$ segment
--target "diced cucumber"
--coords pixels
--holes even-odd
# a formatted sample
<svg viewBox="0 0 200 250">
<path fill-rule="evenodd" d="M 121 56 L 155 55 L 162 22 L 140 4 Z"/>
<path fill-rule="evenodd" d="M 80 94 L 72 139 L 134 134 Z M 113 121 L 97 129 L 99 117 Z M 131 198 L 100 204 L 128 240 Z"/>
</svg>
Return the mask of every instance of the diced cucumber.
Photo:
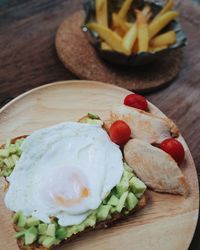
<svg viewBox="0 0 200 250">
<path fill-rule="evenodd" d="M 17 226 L 23 228 L 25 227 L 26 223 L 26 218 L 21 212 L 20 214 L 18 220 Z"/>
<path fill-rule="evenodd" d="M 83 222 L 85 226 L 86 227 L 90 226 L 91 227 L 95 226 L 96 222 L 97 215 L 94 213 L 92 213 L 92 214 L 88 216 L 84 222 Z"/>
<path fill-rule="evenodd" d="M 44 240 L 45 240 L 47 236 L 43 235 L 39 237 L 38 242 L 40 244 L 42 244 Z"/>
<path fill-rule="evenodd" d="M 133 171 L 131 167 L 130 167 L 125 163 L 123 164 L 125 171 L 131 172 L 132 174 L 132 170 Z"/>
<path fill-rule="evenodd" d="M 5 148 L 9 148 L 11 144 L 11 139 L 7 139 L 5 144 Z"/>
<path fill-rule="evenodd" d="M 56 230 L 56 238 L 60 239 L 61 240 L 65 239 L 66 237 L 67 239 L 67 230 L 63 227 L 64 228 L 60 228 Z"/>
<path fill-rule="evenodd" d="M 38 234 L 42 235 L 46 235 L 46 233 L 48 225 L 43 223 L 42 223 L 38 225 Z"/>
<path fill-rule="evenodd" d="M 16 163 L 19 159 L 19 158 L 16 154 L 14 154 L 12 155 L 11 156 L 12 159 L 14 163 L 15 165 Z"/>
<path fill-rule="evenodd" d="M 4 157 L 4 158 L 9 156 L 9 150 L 7 149 L 0 149 L 0 157 Z"/>
<path fill-rule="evenodd" d="M 112 195 L 107 203 L 109 205 L 113 206 L 117 206 L 119 201 L 119 199 L 114 195 Z"/>
<path fill-rule="evenodd" d="M 37 238 L 37 231 L 36 226 L 35 228 L 34 226 L 30 228 L 25 231 L 25 245 L 29 245 L 33 243 Z"/>
<path fill-rule="evenodd" d="M 45 236 L 47 237 L 43 240 L 42 244 L 44 247 L 49 248 L 57 242 L 56 238 L 55 237 Z"/>
<path fill-rule="evenodd" d="M 19 217 L 21 214 L 21 212 L 17 211 L 19 212 L 14 213 L 13 217 L 12 218 L 13 223 L 15 223 L 15 225 L 18 221 Z"/>
<path fill-rule="evenodd" d="M 138 200 L 136 196 L 131 192 L 129 193 L 128 194 L 126 202 L 127 200 L 127 207 L 129 211 L 133 209 L 138 203 Z"/>
<path fill-rule="evenodd" d="M 8 149 L 10 154 L 13 154 L 17 152 L 17 149 L 15 145 L 10 145 L 10 147 Z"/>
<path fill-rule="evenodd" d="M 120 213 L 125 205 L 125 203 L 128 193 L 128 191 L 124 192 L 120 198 L 119 202 L 116 208 L 117 212 L 119 212 Z"/>
<path fill-rule="evenodd" d="M 55 237 L 56 227 L 56 225 L 54 224 L 49 224 L 47 228 L 46 235 L 48 236 Z"/>
<path fill-rule="evenodd" d="M 97 211 L 97 220 L 100 221 L 106 220 L 109 214 L 110 208 L 111 210 L 111 205 L 100 205 L 100 206 Z"/>
<path fill-rule="evenodd" d="M 15 164 L 14 163 L 11 157 L 7 157 L 9 158 L 5 158 L 3 161 L 5 165 L 9 168 L 13 168 Z"/>
<path fill-rule="evenodd" d="M 40 221 L 37 219 L 33 217 L 29 217 L 31 218 L 27 218 L 26 223 L 28 227 L 35 226 L 40 224 Z"/>
<path fill-rule="evenodd" d="M 140 193 L 138 194 L 143 194 L 146 189 L 146 185 L 139 179 L 136 177 L 132 177 L 129 182 L 130 187 L 131 191 L 135 194 Z"/>
<path fill-rule="evenodd" d="M 112 214 L 117 212 L 117 208 L 115 207 L 111 207 L 110 212 Z"/>
<path fill-rule="evenodd" d="M 100 119 L 98 115 L 90 113 L 88 113 L 88 117 L 92 119 Z"/>
<path fill-rule="evenodd" d="M 17 239 L 23 237 L 25 234 L 25 229 L 24 231 L 20 231 L 15 234 L 15 236 Z"/>
<path fill-rule="evenodd" d="M 118 198 L 120 198 L 123 193 L 127 191 L 129 187 L 129 183 L 128 179 L 126 180 L 125 179 L 121 180 L 121 182 L 116 186 L 116 190 Z"/>
</svg>

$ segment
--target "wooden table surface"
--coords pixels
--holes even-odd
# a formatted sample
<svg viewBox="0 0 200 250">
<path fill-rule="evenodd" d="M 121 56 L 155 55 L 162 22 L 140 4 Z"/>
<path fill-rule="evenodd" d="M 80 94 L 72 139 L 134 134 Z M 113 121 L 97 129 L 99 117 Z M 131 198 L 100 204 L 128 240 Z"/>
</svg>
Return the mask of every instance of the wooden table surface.
<svg viewBox="0 0 200 250">
<path fill-rule="evenodd" d="M 82 7 L 83 0 L 53 0 L 44 0 L 40 1 L 36 0 L 0 0 L 0 99 L 0 107 L 18 95 L 32 88 L 48 83 L 61 80 L 76 79 L 76 77 L 66 70 L 57 57 L 54 44 L 55 33 L 60 23 L 69 15 Z M 162 110 L 164 113 L 175 121 L 179 127 L 190 149 L 194 159 L 199 177 L 200 177 L 200 93 L 200 59 L 199 44 L 200 34 L 199 29 L 200 19 L 199 15 L 194 16 L 192 11 L 192 15 L 187 17 L 197 28 L 196 34 L 188 34 L 194 38 L 184 50 L 184 57 L 183 68 L 176 80 L 168 87 L 162 90 L 147 95 L 148 99 Z M 200 249 L 200 222 L 198 222 L 197 229 L 189 250 L 195 250 Z M 191 8 L 200 8 L 197 4 L 193 3 L 189 0 L 181 0 L 187 3 L 188 1 Z M 192 29 L 188 25 L 188 32 Z M 175 2 L 180 3 L 178 0 Z"/>
</svg>

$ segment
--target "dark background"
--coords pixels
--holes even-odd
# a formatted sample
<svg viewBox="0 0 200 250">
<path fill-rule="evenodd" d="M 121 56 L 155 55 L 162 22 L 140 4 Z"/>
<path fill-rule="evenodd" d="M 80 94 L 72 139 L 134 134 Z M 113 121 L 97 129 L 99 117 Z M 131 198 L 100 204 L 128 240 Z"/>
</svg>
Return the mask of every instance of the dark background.
<svg viewBox="0 0 200 250">
<path fill-rule="evenodd" d="M 32 88 L 48 83 L 61 80 L 72 79 L 76 79 L 76 77 L 66 70 L 57 57 L 54 45 L 55 33 L 60 23 L 73 12 L 82 8 L 83 0 L 10 0 L 0 0 L 0 107 L 18 95 Z M 190 21 L 192 26 L 185 27 L 191 39 L 190 43 L 184 50 L 183 68 L 178 78 L 169 87 L 151 94 L 146 95 L 148 99 L 161 109 L 164 113 L 175 121 L 179 127 L 191 151 L 197 168 L 198 178 L 200 175 L 200 53 L 199 51 L 200 37 L 199 29 L 200 25 L 200 7 L 199 12 L 195 17 L 192 12 L 183 9 L 183 14 Z M 199 221 L 196 232 L 189 250 L 196 250 L 200 249 L 200 224 Z M 189 3 L 194 8 L 198 8 L 197 4 L 195 5 L 189 0 L 182 0 Z M 176 0 L 176 4 L 182 2 Z"/>
</svg>

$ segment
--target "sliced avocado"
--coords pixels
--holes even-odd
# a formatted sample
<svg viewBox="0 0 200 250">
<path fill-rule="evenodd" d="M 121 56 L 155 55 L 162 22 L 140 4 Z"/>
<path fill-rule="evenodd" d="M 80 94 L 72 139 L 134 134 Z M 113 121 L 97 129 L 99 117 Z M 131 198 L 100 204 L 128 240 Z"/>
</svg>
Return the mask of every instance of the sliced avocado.
<svg viewBox="0 0 200 250">
<path fill-rule="evenodd" d="M 84 222 L 83 222 L 85 226 L 86 227 L 90 226 L 91 227 L 95 226 L 96 222 L 96 215 L 97 217 L 96 213 L 92 213 L 92 214 L 88 216 Z"/>
<path fill-rule="evenodd" d="M 113 206 L 117 206 L 119 201 L 119 199 L 114 195 L 113 194 L 107 203 L 109 205 Z"/>
<path fill-rule="evenodd" d="M 17 226 L 23 228 L 25 227 L 26 223 L 26 218 L 21 212 L 20 214 L 18 220 Z"/>
<path fill-rule="evenodd" d="M 42 223 L 38 225 L 38 234 L 42 235 L 46 235 L 48 225 L 43 223 Z"/>
<path fill-rule="evenodd" d="M 136 196 L 131 192 L 129 193 L 128 194 L 126 202 L 127 200 L 127 207 L 129 211 L 133 209 L 138 203 L 138 200 Z"/>
<path fill-rule="evenodd" d="M 111 205 L 100 205 L 100 206 L 97 211 L 97 220 L 100 221 L 106 220 L 109 214 L 110 208 L 111 210 Z"/>
<path fill-rule="evenodd" d="M 136 177 L 132 177 L 129 182 L 130 187 L 131 191 L 135 194 L 140 193 L 138 194 L 143 194 L 146 189 L 146 185 L 140 180 Z"/>
<path fill-rule="evenodd" d="M 10 168 L 14 167 L 15 163 L 14 165 L 14 162 L 13 162 L 11 157 L 7 158 L 6 157 L 3 161 L 4 164 L 9 168 Z"/>
<path fill-rule="evenodd" d="M 56 225 L 54 224 L 49 224 L 47 228 L 46 235 L 48 236 L 55 237 L 56 227 Z"/>
<path fill-rule="evenodd" d="M 29 217 L 31 218 L 27 218 L 26 223 L 28 227 L 35 226 L 40 224 L 40 221 L 37 219 L 33 217 Z"/>
<path fill-rule="evenodd" d="M 15 236 L 17 239 L 23 237 L 25 234 L 25 229 L 24 231 L 20 231 L 15 234 Z"/>
<path fill-rule="evenodd" d="M 12 218 L 13 223 L 15 223 L 15 225 L 18 221 L 19 217 L 21 214 L 21 212 L 17 211 L 19 212 L 14 213 L 13 217 Z"/>
<path fill-rule="evenodd" d="M 142 193 L 137 193 L 135 194 L 138 199 L 142 197 L 144 193 L 145 192 L 140 192 Z"/>
<path fill-rule="evenodd" d="M 82 223 L 78 225 L 77 224 L 77 228 L 78 232 L 80 232 L 84 230 L 85 229 L 85 225 L 86 224 Z"/>
<path fill-rule="evenodd" d="M 57 243 L 57 239 L 54 237 L 46 236 L 43 241 L 42 244 L 44 247 L 49 248 L 53 245 Z"/>
<path fill-rule="evenodd" d="M 119 202 L 116 208 L 117 212 L 119 212 L 120 213 L 125 205 L 125 203 L 128 193 L 128 191 L 124 192 L 120 198 Z"/>
<path fill-rule="evenodd" d="M 36 227 L 32 226 L 34 227 L 31 227 L 25 231 L 25 245 L 29 245 L 33 243 L 37 238 L 37 231 Z"/>
<path fill-rule="evenodd" d="M 63 227 L 56 230 L 56 238 L 60 239 L 61 240 L 65 239 L 66 237 L 67 239 L 67 230 Z"/>
</svg>

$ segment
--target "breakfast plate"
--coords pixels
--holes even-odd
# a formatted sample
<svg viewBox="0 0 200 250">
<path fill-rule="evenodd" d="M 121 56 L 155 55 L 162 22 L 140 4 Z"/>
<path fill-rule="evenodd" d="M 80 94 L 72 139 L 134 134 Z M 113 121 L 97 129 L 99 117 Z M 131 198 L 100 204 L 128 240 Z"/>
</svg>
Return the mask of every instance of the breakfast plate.
<svg viewBox="0 0 200 250">
<path fill-rule="evenodd" d="M 190 188 L 190 194 L 188 198 L 174 195 L 156 193 L 152 191 L 147 191 L 148 197 L 147 205 L 141 210 L 134 215 L 110 228 L 86 233 L 70 243 L 58 247 L 58 249 L 123 249 L 173 249 L 180 250 L 188 248 L 193 236 L 197 221 L 199 206 L 199 196 L 198 181 L 195 166 L 189 150 L 182 136 L 181 141 L 184 146 L 186 155 L 185 160 L 182 166 L 182 170 L 188 181 Z M 89 112 L 97 114 L 104 120 L 108 120 L 110 111 L 113 104 L 121 104 L 123 98 L 132 92 L 112 85 L 98 82 L 86 81 L 64 81 L 45 85 L 27 92 L 16 98 L 5 106 L 0 111 L 0 144 L 3 144 L 7 138 L 14 138 L 20 135 L 29 134 L 38 129 L 62 122 L 67 121 L 76 121 Z M 5 183 L 1 179 L 0 186 L 0 223 L 1 227 L 0 232 L 0 248 L 11 250 L 17 249 L 14 232 L 10 218 L 11 214 L 5 207 L 4 200 L 3 187 Z M 162 112 L 152 104 L 148 104 L 152 113 L 161 116 L 165 116 Z"/>
</svg>

